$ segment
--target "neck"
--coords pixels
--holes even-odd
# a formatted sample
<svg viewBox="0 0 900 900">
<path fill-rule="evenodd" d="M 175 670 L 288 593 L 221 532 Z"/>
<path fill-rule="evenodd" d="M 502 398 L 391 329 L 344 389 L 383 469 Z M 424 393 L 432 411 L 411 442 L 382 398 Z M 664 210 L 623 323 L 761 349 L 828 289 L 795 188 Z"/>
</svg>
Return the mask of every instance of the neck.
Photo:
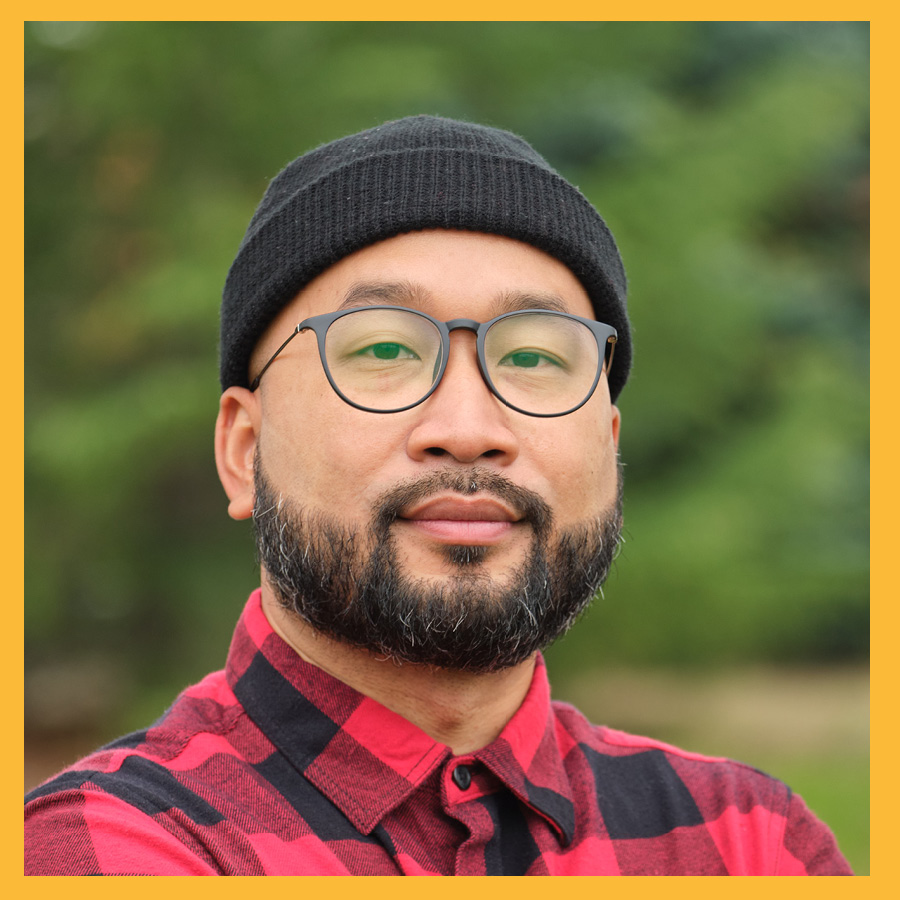
<svg viewBox="0 0 900 900">
<path fill-rule="evenodd" d="M 494 740 L 521 705 L 529 688 L 535 664 L 534 656 L 517 666 L 497 672 L 478 674 L 396 662 L 378 657 L 368 651 L 347 645 L 323 635 L 283 608 L 264 583 L 262 599 L 263 611 L 276 633 L 297 652 L 300 657 L 407 719 L 435 740 L 449 746 L 455 755 L 477 751 Z"/>
</svg>

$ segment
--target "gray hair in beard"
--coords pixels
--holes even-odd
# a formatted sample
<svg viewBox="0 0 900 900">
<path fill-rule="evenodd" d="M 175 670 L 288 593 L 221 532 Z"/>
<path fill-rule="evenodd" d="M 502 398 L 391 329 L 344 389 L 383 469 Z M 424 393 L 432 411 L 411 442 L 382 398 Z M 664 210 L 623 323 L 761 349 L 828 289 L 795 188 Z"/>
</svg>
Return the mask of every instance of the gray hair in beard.
<svg viewBox="0 0 900 900">
<path fill-rule="evenodd" d="M 374 506 L 371 528 L 354 529 L 322 511 L 308 511 L 273 491 L 258 454 L 255 465 L 255 506 L 253 512 L 258 558 L 281 605 L 327 636 L 399 662 L 480 673 L 512 667 L 561 636 L 585 609 L 607 576 L 620 541 L 622 522 L 622 474 L 619 466 L 617 499 L 606 514 L 552 536 L 552 512 L 538 495 L 489 470 L 477 467 L 461 472 L 445 470 L 403 483 L 383 494 Z M 525 560 L 504 583 L 497 583 L 481 566 L 487 547 L 451 546 L 444 549 L 453 573 L 442 583 L 428 582 L 405 573 L 397 558 L 391 527 L 402 509 L 441 490 L 468 495 L 483 492 L 499 498 L 516 510 L 533 529 L 532 545 Z"/>
</svg>

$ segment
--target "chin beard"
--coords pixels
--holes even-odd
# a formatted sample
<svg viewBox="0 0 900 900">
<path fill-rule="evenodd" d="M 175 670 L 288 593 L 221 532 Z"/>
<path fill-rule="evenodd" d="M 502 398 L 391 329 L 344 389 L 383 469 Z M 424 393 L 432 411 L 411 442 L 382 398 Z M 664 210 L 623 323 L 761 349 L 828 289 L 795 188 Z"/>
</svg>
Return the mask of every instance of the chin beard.
<svg viewBox="0 0 900 900">
<path fill-rule="evenodd" d="M 537 495 L 486 469 L 474 468 L 462 473 L 448 470 L 403 483 L 383 495 L 376 504 L 370 528 L 355 529 L 320 511 L 307 511 L 273 491 L 257 454 L 255 473 L 256 504 L 253 511 L 258 557 L 278 601 L 287 610 L 331 638 L 396 661 L 462 671 L 485 673 L 515 666 L 562 635 L 583 612 L 607 576 L 619 543 L 622 523 L 622 475 L 619 467 L 617 498 L 606 514 L 552 536 L 550 507 Z M 501 583 L 486 573 L 482 564 L 490 548 L 482 546 L 448 546 L 443 550 L 451 574 L 437 582 L 411 577 L 398 561 L 392 526 L 403 508 L 442 489 L 470 495 L 480 491 L 497 496 L 521 514 L 534 533 L 526 559 Z"/>
</svg>

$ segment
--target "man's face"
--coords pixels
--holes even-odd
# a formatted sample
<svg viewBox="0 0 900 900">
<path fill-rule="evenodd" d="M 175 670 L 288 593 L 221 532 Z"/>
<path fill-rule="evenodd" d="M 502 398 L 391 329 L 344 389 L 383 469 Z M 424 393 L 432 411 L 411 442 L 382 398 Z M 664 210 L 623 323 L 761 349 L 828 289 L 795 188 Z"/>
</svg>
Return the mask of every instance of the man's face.
<svg viewBox="0 0 900 900">
<path fill-rule="evenodd" d="M 407 617 L 423 606 L 450 605 L 455 620 L 465 617 L 465 606 L 482 603 L 521 606 L 518 597 L 553 579 L 553 591 L 587 597 L 605 573 L 617 536 L 617 465 L 618 411 L 611 404 L 604 376 L 590 402 L 572 414 L 552 419 L 531 417 L 505 407 L 490 393 L 479 372 L 473 333 L 454 330 L 445 378 L 427 401 L 405 412 L 381 414 L 357 410 L 340 399 L 326 380 L 312 332 L 297 335 L 271 366 L 256 393 L 258 406 L 257 481 L 257 527 L 266 542 L 266 514 L 298 545 L 294 570 L 309 569 L 309 553 L 329 555 L 343 572 L 317 602 L 341 612 L 353 598 L 352 583 L 366 576 L 392 581 L 391 592 L 406 591 Z M 361 250 L 321 274 L 280 314 L 256 349 L 251 366 L 252 378 L 300 320 L 350 305 L 389 303 L 419 309 L 441 320 L 465 317 L 483 322 L 509 309 L 552 306 L 592 319 L 592 307 L 580 283 L 564 265 L 533 247 L 499 236 L 432 230 L 399 236 Z M 573 589 L 559 586 L 557 569 L 576 565 L 592 569 L 589 585 L 582 578 Z M 282 570 L 274 586 L 287 606 L 300 587 Z M 267 547 L 260 545 L 264 568 L 281 566 L 290 548 L 278 547 L 266 562 Z M 383 647 L 373 648 L 415 661 L 448 664 Z M 373 555 L 390 561 L 388 568 L 372 568 Z M 559 631 L 573 617 L 565 610 L 559 613 Z M 332 633 L 340 626 L 312 622 Z M 361 644 L 360 636 L 333 634 Z M 327 549 L 345 543 L 339 554 Z M 313 588 L 301 579 L 305 593 Z"/>
</svg>

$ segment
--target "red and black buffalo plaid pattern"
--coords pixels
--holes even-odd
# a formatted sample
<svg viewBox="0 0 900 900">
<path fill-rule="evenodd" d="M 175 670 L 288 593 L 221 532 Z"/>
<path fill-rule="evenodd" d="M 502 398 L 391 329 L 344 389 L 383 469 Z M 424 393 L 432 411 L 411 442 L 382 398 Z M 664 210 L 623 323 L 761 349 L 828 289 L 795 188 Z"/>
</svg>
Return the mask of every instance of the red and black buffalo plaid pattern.
<svg viewBox="0 0 900 900">
<path fill-rule="evenodd" d="M 224 672 L 215 673 L 183 693 L 156 725 L 106 746 L 31 792 L 26 799 L 25 874 L 464 875 L 851 874 L 830 832 L 785 785 L 743 764 L 691 754 L 657 742 L 589 724 L 573 707 L 551 702 L 543 661 L 539 663 L 526 701 L 496 741 L 480 751 L 459 757 L 405 720 L 300 659 L 270 628 L 254 592 L 238 625 Z"/>
</svg>

